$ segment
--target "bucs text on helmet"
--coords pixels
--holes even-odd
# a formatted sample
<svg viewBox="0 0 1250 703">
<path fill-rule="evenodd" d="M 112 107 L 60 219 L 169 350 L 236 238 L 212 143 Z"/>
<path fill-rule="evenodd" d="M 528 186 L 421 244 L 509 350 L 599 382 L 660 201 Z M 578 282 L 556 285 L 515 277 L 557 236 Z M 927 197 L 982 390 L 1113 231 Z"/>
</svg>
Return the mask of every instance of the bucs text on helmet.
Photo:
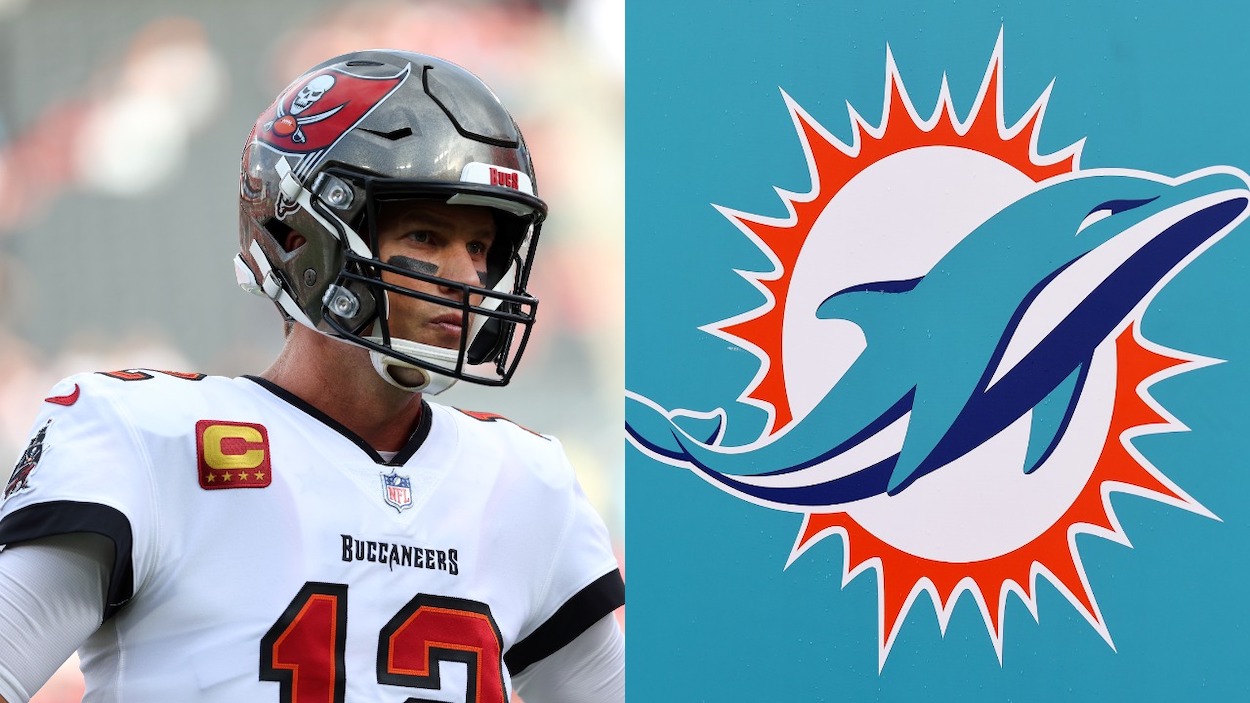
<svg viewBox="0 0 1250 703">
<path fill-rule="evenodd" d="M 546 206 L 535 194 L 535 178 L 528 149 L 512 117 L 487 86 L 464 68 L 437 58 L 409 52 L 384 50 L 356 52 L 325 61 L 295 80 L 258 119 L 243 151 L 240 190 L 240 252 L 234 261 L 240 286 L 272 300 L 288 320 L 369 349 L 375 368 L 390 383 L 406 390 L 438 393 L 459 379 L 494 386 L 508 383 L 528 340 L 538 301 L 525 290 Z M 487 274 L 477 287 L 378 260 L 377 224 L 379 207 L 390 200 L 431 199 L 451 204 L 489 207 L 497 229 L 487 260 Z M 444 348 L 392 336 L 388 319 L 389 297 L 399 295 L 448 306 L 462 316 L 459 347 Z M 382 281 L 384 271 L 456 292 L 447 298 Z M 398 381 L 390 371 L 395 366 L 420 370 L 416 386 Z M 289 234 L 301 235 L 305 243 L 287 251 Z"/>
</svg>

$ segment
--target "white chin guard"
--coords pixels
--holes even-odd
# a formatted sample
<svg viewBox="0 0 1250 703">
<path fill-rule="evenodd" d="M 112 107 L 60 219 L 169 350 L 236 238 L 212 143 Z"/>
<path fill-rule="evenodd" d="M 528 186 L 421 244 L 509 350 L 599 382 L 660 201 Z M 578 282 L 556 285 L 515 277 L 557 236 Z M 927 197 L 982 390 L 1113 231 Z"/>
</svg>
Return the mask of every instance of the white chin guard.
<svg viewBox="0 0 1250 703">
<path fill-rule="evenodd" d="M 456 383 L 456 378 L 425 369 L 384 354 L 370 350 L 370 357 L 375 370 L 388 383 L 404 391 L 436 395 L 446 390 Z M 390 346 L 397 351 L 428 361 L 453 366 L 458 362 L 458 350 L 448 349 L 392 337 Z M 421 380 L 415 385 L 405 384 L 394 377 L 391 372 L 391 367 L 414 370 Z M 381 337 L 366 337 L 370 341 L 379 344 L 384 343 Z"/>
</svg>

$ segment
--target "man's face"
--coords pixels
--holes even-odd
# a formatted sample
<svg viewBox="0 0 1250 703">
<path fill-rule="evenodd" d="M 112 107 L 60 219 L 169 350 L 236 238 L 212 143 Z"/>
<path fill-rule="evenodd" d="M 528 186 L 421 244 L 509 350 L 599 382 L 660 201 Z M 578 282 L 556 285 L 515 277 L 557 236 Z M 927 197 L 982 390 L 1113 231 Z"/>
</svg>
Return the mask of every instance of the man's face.
<svg viewBox="0 0 1250 703">
<path fill-rule="evenodd" d="M 487 269 L 487 254 L 496 235 L 494 219 L 489 209 L 477 206 L 459 206 L 431 201 L 406 201 L 382 204 L 377 229 L 379 259 L 394 266 L 474 286 L 483 286 Z M 463 318 L 459 310 L 401 295 L 390 295 L 389 325 L 391 336 L 446 348 L 457 348 L 460 342 Z M 409 289 L 428 293 L 460 303 L 464 294 L 456 288 L 424 282 L 384 271 L 383 280 Z M 470 296 L 470 303 L 477 306 L 481 301 L 481 296 Z"/>
</svg>

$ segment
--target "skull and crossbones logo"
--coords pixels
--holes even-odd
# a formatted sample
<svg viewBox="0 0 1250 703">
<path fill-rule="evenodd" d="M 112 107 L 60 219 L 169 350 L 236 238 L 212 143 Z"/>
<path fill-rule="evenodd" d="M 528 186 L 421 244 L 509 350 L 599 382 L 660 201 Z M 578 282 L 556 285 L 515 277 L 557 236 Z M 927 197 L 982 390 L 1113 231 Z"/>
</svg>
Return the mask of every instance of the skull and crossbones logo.
<svg viewBox="0 0 1250 703">
<path fill-rule="evenodd" d="M 298 115 L 318 101 L 335 84 L 335 78 L 330 75 L 320 75 L 313 79 L 300 90 L 292 102 L 290 115 Z"/>
<path fill-rule="evenodd" d="M 321 121 L 331 117 L 344 106 L 340 105 L 329 110 L 300 117 L 305 112 L 324 97 L 333 87 L 336 81 L 333 75 L 321 74 L 308 81 L 298 92 L 292 100 L 289 113 L 285 113 L 283 107 L 285 100 L 279 101 L 276 107 L 277 115 L 275 119 L 265 124 L 264 128 L 280 137 L 289 137 L 293 142 L 301 144 L 306 142 L 306 138 L 301 129 L 303 125 Z"/>
</svg>

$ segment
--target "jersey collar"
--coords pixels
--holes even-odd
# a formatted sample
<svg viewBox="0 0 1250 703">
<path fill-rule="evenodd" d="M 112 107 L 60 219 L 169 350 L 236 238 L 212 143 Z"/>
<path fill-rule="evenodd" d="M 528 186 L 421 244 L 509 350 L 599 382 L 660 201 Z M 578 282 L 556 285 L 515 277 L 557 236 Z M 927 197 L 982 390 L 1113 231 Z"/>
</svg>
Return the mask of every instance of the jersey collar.
<svg viewBox="0 0 1250 703">
<path fill-rule="evenodd" d="M 242 377 L 259 385 L 277 397 L 335 431 L 358 446 L 378 464 L 392 466 L 403 466 L 423 444 L 430 433 L 432 424 L 432 409 L 426 401 L 422 399 L 418 425 L 403 448 L 389 461 L 384 460 L 365 440 L 348 428 L 296 395 L 264 378 L 246 374 Z"/>
</svg>

